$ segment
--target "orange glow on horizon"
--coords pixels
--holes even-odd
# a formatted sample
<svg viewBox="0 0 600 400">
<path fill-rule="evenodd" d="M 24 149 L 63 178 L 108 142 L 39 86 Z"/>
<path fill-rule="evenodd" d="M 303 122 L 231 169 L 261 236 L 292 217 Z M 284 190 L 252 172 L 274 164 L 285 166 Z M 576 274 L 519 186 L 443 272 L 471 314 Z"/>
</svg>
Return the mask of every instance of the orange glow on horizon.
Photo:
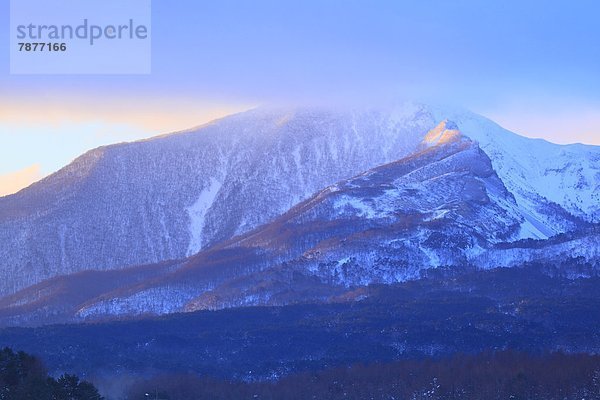
<svg viewBox="0 0 600 400">
<path fill-rule="evenodd" d="M 117 124 L 134 126 L 148 132 L 148 136 L 185 130 L 231 114 L 253 108 L 247 105 L 200 104 L 191 100 L 166 100 L 153 98 L 143 99 L 121 98 L 117 100 L 87 99 L 42 99 L 37 100 L 21 99 L 0 100 L 0 123 L 19 125 L 38 126 L 58 125 L 66 123 L 102 122 L 108 124 Z"/>
<path fill-rule="evenodd" d="M 24 131 L 35 132 L 36 135 L 45 136 L 59 143 L 73 140 L 73 131 L 77 132 L 77 127 L 81 126 L 81 143 L 91 143 L 88 148 L 81 147 L 79 154 L 100 145 L 145 139 L 160 135 L 187 130 L 225 116 L 252 108 L 251 106 L 219 104 L 215 103 L 206 104 L 188 99 L 166 100 L 155 98 L 136 99 L 123 97 L 107 99 L 95 98 L 51 98 L 42 96 L 38 98 L 0 98 L 0 131 L 5 135 L 18 135 Z M 0 196 L 15 193 L 56 170 L 57 166 L 48 167 L 47 160 L 30 159 L 25 161 L 33 165 L 19 171 L 6 173 L 6 167 L 0 175 Z M 64 152 L 69 155 L 64 161 L 65 165 L 77 155 Z M 40 143 L 48 142 L 44 138 Z M 57 155 L 57 161 L 63 156 Z"/>
<path fill-rule="evenodd" d="M 11 173 L 3 175 L 0 175 L 0 196 L 4 196 L 15 193 L 22 189 L 43 178 L 41 171 L 41 166 L 38 164 L 34 164 L 24 169 Z"/>
</svg>

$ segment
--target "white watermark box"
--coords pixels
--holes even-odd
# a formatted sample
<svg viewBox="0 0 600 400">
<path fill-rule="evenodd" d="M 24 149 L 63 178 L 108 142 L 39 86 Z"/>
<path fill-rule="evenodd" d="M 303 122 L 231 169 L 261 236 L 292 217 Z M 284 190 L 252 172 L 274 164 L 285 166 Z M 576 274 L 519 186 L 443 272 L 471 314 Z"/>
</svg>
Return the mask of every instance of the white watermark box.
<svg viewBox="0 0 600 400">
<path fill-rule="evenodd" d="M 149 74 L 151 70 L 151 0 L 11 0 L 10 19 L 10 70 L 12 74 Z"/>
</svg>

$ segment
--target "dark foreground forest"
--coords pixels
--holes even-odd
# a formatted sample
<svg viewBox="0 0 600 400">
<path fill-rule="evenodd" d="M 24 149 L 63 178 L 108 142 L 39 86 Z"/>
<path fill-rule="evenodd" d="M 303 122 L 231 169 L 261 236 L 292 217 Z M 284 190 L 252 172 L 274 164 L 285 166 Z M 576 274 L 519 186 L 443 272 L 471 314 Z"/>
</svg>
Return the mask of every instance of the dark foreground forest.
<svg viewBox="0 0 600 400">
<path fill-rule="evenodd" d="M 96 389 L 90 382 L 82 381 L 75 375 L 64 374 L 57 379 L 48 376 L 45 368 L 39 359 L 21 351 L 15 352 L 9 348 L 5 348 L 0 351 L 0 399 L 7 400 L 103 400 Z"/>
<path fill-rule="evenodd" d="M 256 382 L 230 381 L 204 377 L 194 374 L 165 374 L 146 379 L 133 380 L 123 388 L 122 399 L 216 400 L 247 399 L 283 400 L 328 399 L 501 399 L 587 400 L 600 399 L 600 356 L 555 353 L 540 355 L 504 351 L 495 353 L 481 353 L 477 355 L 456 355 L 448 358 L 412 360 L 332 368 L 320 371 L 296 373 L 277 380 Z M 48 376 L 40 360 L 23 352 L 14 352 L 7 347 L 0 352 L 0 400 L 103 400 L 94 385 L 73 375 L 63 375 L 57 379 Z"/>
<path fill-rule="evenodd" d="M 414 361 L 403 361 L 384 364 L 358 365 L 348 368 L 334 368 L 319 372 L 293 374 L 278 381 L 257 383 L 230 382 L 199 378 L 194 375 L 165 375 L 134 384 L 129 390 L 128 399 L 145 399 L 145 393 L 152 393 L 154 397 L 173 400 L 194 399 L 288 399 L 292 400 L 321 399 L 477 399 L 485 400 L 502 399 L 524 399 L 567 400 L 600 399 L 600 356 L 552 354 L 534 356 L 507 351 L 494 354 L 486 353 L 473 356 L 458 355 L 451 358 Z"/>
</svg>

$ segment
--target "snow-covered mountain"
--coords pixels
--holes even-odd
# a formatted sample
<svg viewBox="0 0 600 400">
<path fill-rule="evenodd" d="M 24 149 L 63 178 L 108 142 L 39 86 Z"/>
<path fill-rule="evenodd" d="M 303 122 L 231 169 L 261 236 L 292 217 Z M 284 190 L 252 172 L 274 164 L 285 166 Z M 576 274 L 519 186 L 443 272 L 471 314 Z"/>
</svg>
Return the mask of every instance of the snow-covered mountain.
<svg viewBox="0 0 600 400">
<path fill-rule="evenodd" d="M 431 112 L 440 119 L 449 118 L 458 124 L 464 134 L 476 141 L 491 159 L 494 169 L 514 196 L 522 211 L 528 214 L 527 223 L 523 225 L 523 237 L 546 238 L 570 229 L 561 218 L 555 218 L 552 212 L 544 209 L 558 205 L 574 215 L 591 222 L 600 222 L 600 147 L 577 144 L 569 145 L 558 145 L 539 139 L 531 139 L 509 132 L 493 122 L 472 113 L 461 111 L 436 109 Z"/>
<path fill-rule="evenodd" d="M 557 205 L 552 208 L 564 222 L 563 226 L 578 226 L 572 234 L 541 241 L 520 241 L 531 210 L 524 210 L 497 174 L 490 159 L 477 143 L 461 134 L 455 123 L 444 121 L 424 135 L 412 154 L 397 161 L 374 168 L 325 188 L 272 221 L 248 233 L 217 244 L 185 260 L 115 271 L 80 273 L 47 281 L 0 300 L 0 317 L 4 323 L 68 322 L 97 319 L 265 304 L 277 305 L 309 301 L 325 301 L 351 295 L 357 288 L 374 283 L 394 283 L 418 278 L 425 269 L 443 266 L 462 267 L 472 265 L 481 268 L 510 267 L 533 261 L 559 263 L 571 259 L 597 269 L 600 259 L 599 232 L 596 227 L 572 216 Z"/>
<path fill-rule="evenodd" d="M 492 194 L 511 225 L 496 232 L 508 241 L 524 238 L 543 238 L 575 229 L 585 221 L 592 222 L 600 219 L 600 149 L 592 146 L 560 146 L 514 135 L 482 117 L 466 112 L 449 111 L 417 104 L 406 104 L 388 109 L 349 111 L 314 109 L 287 110 L 259 109 L 225 118 L 193 130 L 137 142 L 103 147 L 87 153 L 59 172 L 14 195 L 0 198 L 0 268 L 4 277 L 0 287 L 0 293 L 6 295 L 53 277 L 91 270 L 117 270 L 170 260 L 179 260 L 273 220 L 323 188 L 359 173 L 402 158 L 439 143 L 434 128 L 448 117 L 459 126 L 463 134 L 475 141 L 491 161 L 491 167 L 507 191 Z M 365 218 L 384 211 L 350 198 L 340 200 L 340 209 L 362 208 Z M 444 190 L 439 185 L 427 190 Z"/>
</svg>

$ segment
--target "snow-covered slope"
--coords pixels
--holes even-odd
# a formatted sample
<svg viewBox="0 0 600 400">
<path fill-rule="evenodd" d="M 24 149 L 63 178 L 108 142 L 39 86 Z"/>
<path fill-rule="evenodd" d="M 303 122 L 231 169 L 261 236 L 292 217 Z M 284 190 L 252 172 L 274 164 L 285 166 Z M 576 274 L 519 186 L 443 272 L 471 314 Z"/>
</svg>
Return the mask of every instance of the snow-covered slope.
<svg viewBox="0 0 600 400">
<path fill-rule="evenodd" d="M 277 305 L 309 301 L 328 301 L 364 285 L 375 283 L 389 284 L 418 278 L 424 270 L 441 266 L 462 267 L 472 265 L 482 268 L 509 267 L 529 262 L 549 262 L 556 265 L 572 259 L 598 267 L 600 256 L 597 228 L 589 226 L 565 236 L 541 241 L 514 241 L 522 235 L 522 227 L 527 217 L 494 170 L 488 156 L 471 140 L 460 133 L 455 124 L 444 121 L 425 135 L 416 152 L 400 160 L 368 170 L 354 177 L 329 186 L 274 220 L 248 233 L 220 243 L 180 262 L 101 273 L 81 274 L 50 280 L 0 300 L 0 320 L 4 323 L 31 324 L 75 321 L 266 304 Z M 80 287 L 91 288 L 82 295 Z"/>
<path fill-rule="evenodd" d="M 556 145 L 540 139 L 531 139 L 520 136 L 506 130 L 490 120 L 466 111 L 432 108 L 432 114 L 439 118 L 449 118 L 456 122 L 463 133 L 477 142 L 490 158 L 494 168 L 507 187 L 512 192 L 523 212 L 528 215 L 527 222 L 523 226 L 523 237 L 546 238 L 558 233 L 570 230 L 571 226 L 565 224 L 562 216 L 557 218 L 554 205 L 558 205 L 574 215 L 591 222 L 600 222 L 600 147 L 577 144 L 571 145 Z"/>
<path fill-rule="evenodd" d="M 400 113 L 364 112 L 336 112 L 324 110 L 256 110 L 225 118 L 194 130 L 138 142 L 104 147 L 89 152 L 61 171 L 12 196 L 0 198 L 0 269 L 4 278 L 0 284 L 0 294 L 6 294 L 53 276 L 91 269 L 112 269 L 181 258 L 196 252 L 207 245 L 246 231 L 270 220 L 325 186 L 369 168 L 401 157 L 412 152 L 431 123 L 429 115 L 418 108 L 403 108 Z"/>
<path fill-rule="evenodd" d="M 0 269 L 4 278 L 0 284 L 0 294 L 8 294 L 51 277 L 87 270 L 111 270 L 175 259 L 182 259 L 218 242 L 246 232 L 272 220 L 322 188 L 376 166 L 399 159 L 421 149 L 426 135 L 442 120 L 450 117 L 466 135 L 477 141 L 490 158 L 494 169 L 514 197 L 522 217 L 519 231 L 511 238 L 544 237 L 577 228 L 579 221 L 568 213 L 595 222 L 599 218 L 600 150 L 596 147 L 556 145 L 520 137 L 504 130 L 485 118 L 465 112 L 445 111 L 413 103 L 387 109 L 367 110 L 302 109 L 296 110 L 259 109 L 231 116 L 190 131 L 137 142 L 103 147 L 87 153 L 59 172 L 14 195 L 0 198 Z M 427 143 L 435 146 L 441 139 L 432 133 Z"/>
</svg>

